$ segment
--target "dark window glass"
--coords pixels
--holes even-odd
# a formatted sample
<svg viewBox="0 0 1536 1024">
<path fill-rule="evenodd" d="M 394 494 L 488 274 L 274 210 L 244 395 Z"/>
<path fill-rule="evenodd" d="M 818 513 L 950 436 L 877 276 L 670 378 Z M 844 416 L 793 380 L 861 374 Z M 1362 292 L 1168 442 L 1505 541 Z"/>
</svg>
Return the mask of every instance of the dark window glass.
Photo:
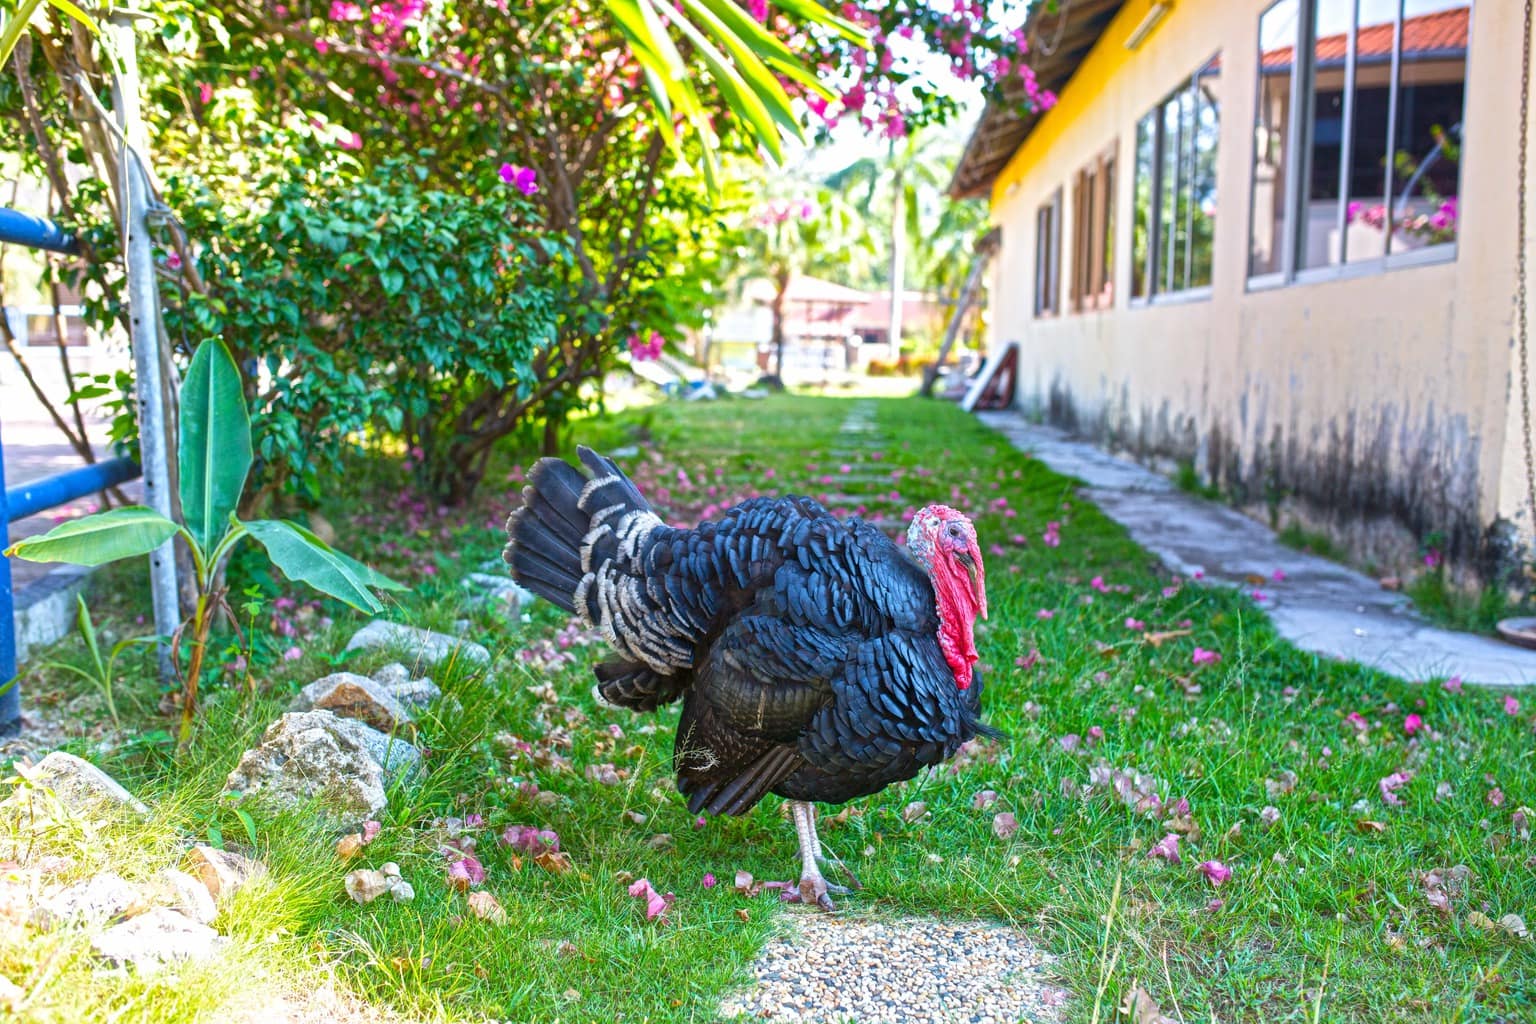
<svg viewBox="0 0 1536 1024">
<path fill-rule="evenodd" d="M 1205 287 L 1211 283 L 1216 207 L 1216 165 L 1219 130 L 1219 109 L 1215 93 L 1220 61 L 1213 57 L 1186 84 L 1170 95 L 1140 122 L 1137 135 L 1136 204 L 1133 238 L 1133 297 Z"/>
</svg>

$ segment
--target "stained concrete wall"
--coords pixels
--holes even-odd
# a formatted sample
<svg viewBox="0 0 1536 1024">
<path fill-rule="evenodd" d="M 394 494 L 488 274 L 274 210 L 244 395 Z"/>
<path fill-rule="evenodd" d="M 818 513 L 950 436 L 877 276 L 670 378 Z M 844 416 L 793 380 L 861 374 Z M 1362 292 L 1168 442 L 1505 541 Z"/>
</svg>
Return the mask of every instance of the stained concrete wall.
<svg viewBox="0 0 1536 1024">
<path fill-rule="evenodd" d="M 1386 569 L 1412 560 L 1423 537 L 1439 531 L 1455 564 L 1475 570 L 1515 532 L 1529 539 L 1517 404 L 1512 402 L 1515 193 L 1521 22 L 1519 4 L 1475 0 L 1464 119 L 1459 245 L 1450 261 L 1321 282 L 1250 291 L 1247 270 L 1259 18 L 1269 0 L 1183 0 L 1135 53 L 1123 43 L 1145 13 L 1148 0 L 1132 0 L 1121 13 L 997 181 L 991 204 L 1004 238 L 992 288 L 991 343 L 1021 342 L 1020 406 L 1165 469 L 1185 461 L 1252 510 L 1326 529 L 1348 542 L 1359 556 Z M 1213 286 L 1205 296 L 1149 306 L 1129 304 L 1136 121 L 1218 51 L 1221 110 Z M 1072 176 L 1113 140 L 1118 140 L 1112 308 L 1042 320 L 1033 316 L 1036 210 L 1060 187 L 1070 197 Z M 1064 202 L 1062 277 L 1072 265 L 1072 202 Z"/>
</svg>

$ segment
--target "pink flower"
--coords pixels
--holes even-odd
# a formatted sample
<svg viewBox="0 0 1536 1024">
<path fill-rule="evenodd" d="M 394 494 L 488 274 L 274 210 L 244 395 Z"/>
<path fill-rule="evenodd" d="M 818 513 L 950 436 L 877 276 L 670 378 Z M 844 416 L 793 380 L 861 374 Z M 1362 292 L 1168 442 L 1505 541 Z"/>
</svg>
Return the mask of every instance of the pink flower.
<svg viewBox="0 0 1536 1024">
<path fill-rule="evenodd" d="M 1039 609 L 1036 614 L 1037 619 L 1044 621 L 1052 619 L 1054 616 L 1054 611 L 1050 609 Z"/>
<path fill-rule="evenodd" d="M 648 921 L 660 918 L 665 922 L 665 914 L 669 906 L 675 897 L 669 893 L 664 895 L 658 894 L 646 878 L 640 878 L 627 889 L 630 896 L 645 900 L 646 904 L 646 917 Z"/>
<path fill-rule="evenodd" d="M 1506 714 L 1513 716 L 1518 715 L 1520 708 L 1520 703 L 1514 696 L 1505 696 L 1503 704 L 1503 708 Z"/>
<path fill-rule="evenodd" d="M 1411 713 L 1404 720 L 1403 728 L 1406 735 L 1412 736 L 1423 729 L 1423 722 L 1421 716 L 1415 713 Z"/>
<path fill-rule="evenodd" d="M 1232 874 L 1232 870 L 1219 861 L 1211 860 L 1199 864 L 1196 870 L 1207 878 L 1214 886 L 1219 887 L 1229 880 Z"/>
<path fill-rule="evenodd" d="M 481 885 L 485 879 L 485 870 L 479 861 L 471 854 L 455 850 L 446 850 L 446 854 L 453 859 L 449 863 L 446 874 L 447 880 L 450 887 L 460 891 Z"/>
<path fill-rule="evenodd" d="M 361 150 L 363 143 L 360 134 L 356 132 L 352 132 L 349 137 L 345 138 L 338 142 L 339 149 L 354 151 Z"/>
<path fill-rule="evenodd" d="M 1356 710 L 1347 715 L 1345 720 L 1358 731 L 1363 732 L 1368 730 L 1369 725 L 1365 718 Z"/>
<path fill-rule="evenodd" d="M 1495 808 L 1500 807 L 1505 803 L 1505 796 L 1501 788 L 1496 786 L 1487 793 L 1487 802 Z"/>
<path fill-rule="evenodd" d="M 1276 569 L 1272 574 L 1272 579 L 1276 582 L 1284 582 L 1287 576 L 1286 572 L 1282 569 Z"/>
<path fill-rule="evenodd" d="M 508 163 L 503 163 L 498 170 L 498 174 L 504 182 L 515 186 L 526 196 L 532 196 L 539 191 L 537 173 L 534 169 Z"/>
<path fill-rule="evenodd" d="M 1039 650 L 1032 648 L 1027 655 L 1018 657 L 1015 662 L 1016 666 L 1022 669 L 1029 669 L 1034 667 L 1039 661 L 1041 656 Z"/>
<path fill-rule="evenodd" d="M 183 261 L 179 252 L 175 251 L 171 251 L 166 258 L 166 264 L 169 269 L 174 270 L 178 270 L 183 266 Z"/>
<path fill-rule="evenodd" d="M 1218 663 L 1221 659 L 1221 655 L 1213 650 L 1209 650 L 1196 646 L 1192 654 L 1192 664 L 1200 666 Z"/>
<path fill-rule="evenodd" d="M 338 0 L 332 0 L 329 13 L 330 20 L 338 22 L 350 22 L 363 20 L 364 14 L 359 4 Z"/>
<path fill-rule="evenodd" d="M 1170 832 L 1148 852 L 1148 859 L 1157 858 L 1163 859 L 1171 864 L 1180 864 L 1181 860 L 1178 847 L 1179 841 L 1179 835 Z"/>
<path fill-rule="evenodd" d="M 1046 546 L 1054 548 L 1059 546 L 1060 542 L 1059 529 L 1060 531 L 1060 523 L 1055 521 L 1049 521 L 1042 536 L 1042 541 Z"/>
<path fill-rule="evenodd" d="M 362 843 L 365 845 L 371 842 L 378 835 L 382 828 L 381 823 L 375 820 L 368 820 L 363 823 L 361 834 Z"/>
<path fill-rule="evenodd" d="M 329 41 L 323 38 L 315 39 L 314 46 L 317 52 L 321 54 L 327 54 L 330 47 Z"/>
<path fill-rule="evenodd" d="M 199 100 L 201 104 L 206 105 L 211 101 L 213 94 L 213 88 L 209 83 L 203 82 L 198 83 Z"/>
<path fill-rule="evenodd" d="M 1124 623 L 1125 628 L 1132 631 L 1140 632 L 1146 630 L 1146 623 L 1133 617 L 1128 617 Z"/>
<path fill-rule="evenodd" d="M 701 884 L 707 889 L 711 889 L 715 887 L 717 883 L 716 877 L 711 873 L 707 873 L 703 876 Z"/>
<path fill-rule="evenodd" d="M 1404 802 L 1395 792 L 1414 778 L 1411 769 L 1391 773 L 1391 774 L 1381 779 L 1378 784 L 1380 794 L 1384 803 L 1393 806 L 1403 806 Z"/>
<path fill-rule="evenodd" d="M 559 838 L 557 833 L 551 830 L 522 825 L 513 825 L 504 830 L 499 839 L 500 844 L 517 851 L 535 856 L 559 851 Z"/>
<path fill-rule="evenodd" d="M 1442 687 L 1446 692 L 1459 695 L 1463 689 L 1463 682 L 1460 675 L 1450 677 L 1443 682 Z"/>
<path fill-rule="evenodd" d="M 1102 576 L 1096 575 L 1089 582 L 1089 586 L 1093 589 L 1101 593 L 1108 593 L 1108 588 Z"/>
<path fill-rule="evenodd" d="M 286 661 L 294 661 L 302 658 L 302 652 L 298 646 L 292 646 L 283 652 L 282 658 Z"/>
</svg>

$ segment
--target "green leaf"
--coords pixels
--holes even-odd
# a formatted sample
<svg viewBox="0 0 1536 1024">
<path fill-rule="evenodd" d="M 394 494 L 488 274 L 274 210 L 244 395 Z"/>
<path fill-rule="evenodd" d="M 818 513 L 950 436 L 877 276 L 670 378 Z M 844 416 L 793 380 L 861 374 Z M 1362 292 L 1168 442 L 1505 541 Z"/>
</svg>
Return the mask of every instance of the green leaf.
<svg viewBox="0 0 1536 1024">
<path fill-rule="evenodd" d="M 222 340 L 210 339 L 199 345 L 187 373 L 181 394 L 179 462 L 181 508 L 188 530 L 204 554 L 212 551 L 224 536 L 242 492 L 252 461 L 251 431 L 238 369 Z"/>
<path fill-rule="evenodd" d="M 313 536 L 289 523 L 275 520 L 262 520 L 243 524 L 251 536 L 262 544 L 278 569 L 291 579 L 307 583 L 314 588 L 359 610 L 372 614 L 382 610 L 382 605 L 367 588 L 367 583 L 351 569 L 355 562 L 342 556 Z"/>
<path fill-rule="evenodd" d="M 285 521 L 286 525 L 315 546 L 326 549 L 361 581 L 369 587 L 389 591 L 403 592 L 409 590 L 408 586 L 386 576 L 373 568 L 330 546 L 317 535 L 302 525 Z"/>
<path fill-rule="evenodd" d="M 6 21 L 0 32 L 0 66 L 7 62 L 23 34 L 27 29 L 30 21 L 42 0 L 22 0 L 17 9 Z"/>
<path fill-rule="evenodd" d="M 92 566 L 149 553 L 157 548 L 177 532 L 177 525 L 145 506 L 129 506 L 63 523 L 45 534 L 24 539 L 11 546 L 4 554 L 31 561 L 42 562 L 56 561 L 85 566 Z"/>
</svg>

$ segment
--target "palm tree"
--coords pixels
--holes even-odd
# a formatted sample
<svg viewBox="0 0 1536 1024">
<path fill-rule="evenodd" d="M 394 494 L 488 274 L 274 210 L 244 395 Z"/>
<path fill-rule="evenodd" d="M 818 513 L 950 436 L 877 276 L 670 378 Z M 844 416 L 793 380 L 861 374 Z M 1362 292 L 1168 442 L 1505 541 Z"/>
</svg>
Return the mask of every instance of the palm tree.
<svg viewBox="0 0 1536 1024">
<path fill-rule="evenodd" d="M 843 277 L 860 270 L 860 257 L 873 251 L 863 221 L 856 211 L 827 188 L 781 180 L 776 183 L 764 182 L 763 191 L 775 196 L 749 212 L 730 270 L 738 297 L 751 280 L 767 279 L 775 290 L 769 306 L 772 318 L 771 344 L 775 354 L 774 373 L 783 376 L 787 292 L 794 277 L 827 274 Z"/>
<path fill-rule="evenodd" d="M 903 299 L 910 254 L 921 269 L 924 285 L 933 284 L 927 275 L 938 265 L 933 256 L 952 247 L 965 219 L 949 214 L 950 202 L 945 195 L 949 174 L 958 155 L 957 140 L 944 133 L 926 132 L 891 140 L 883 156 L 860 158 L 827 178 L 827 187 L 847 195 L 875 231 L 877 226 L 886 239 L 887 281 L 891 295 L 888 331 L 891 359 L 899 359 L 903 326 Z"/>
</svg>

